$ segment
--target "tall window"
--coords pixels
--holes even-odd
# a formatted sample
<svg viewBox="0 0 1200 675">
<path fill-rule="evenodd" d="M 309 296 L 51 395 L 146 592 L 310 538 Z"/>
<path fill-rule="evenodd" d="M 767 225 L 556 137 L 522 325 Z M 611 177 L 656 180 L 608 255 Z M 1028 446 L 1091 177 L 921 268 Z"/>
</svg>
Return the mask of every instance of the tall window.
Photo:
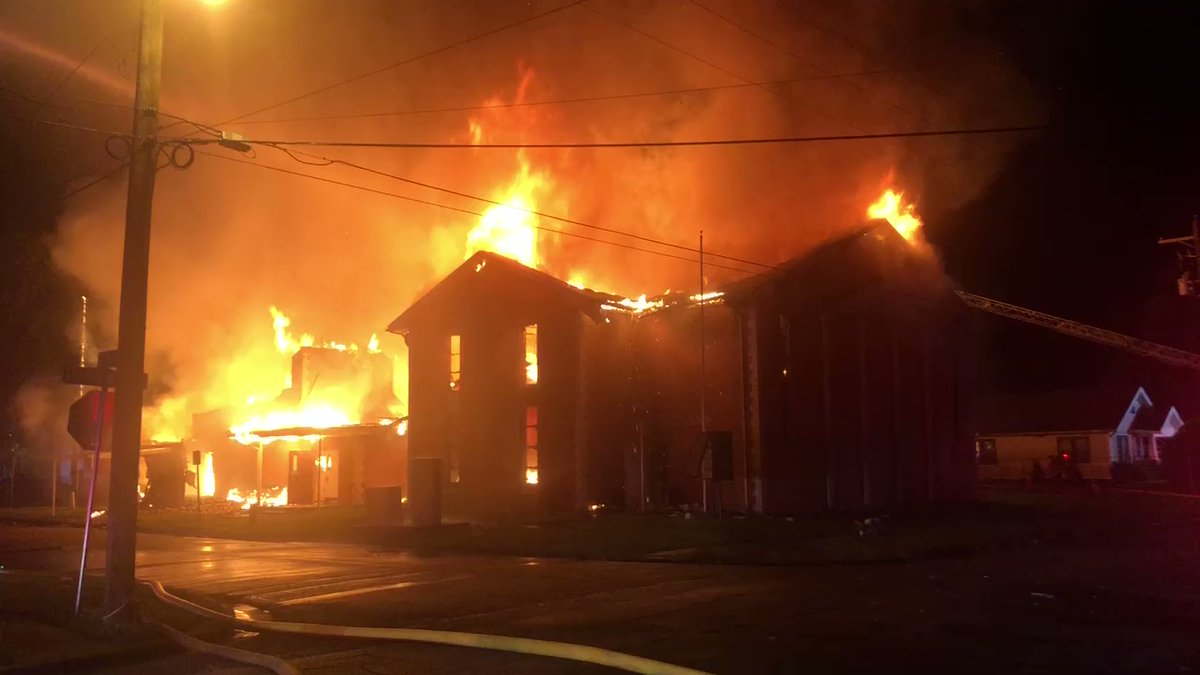
<svg viewBox="0 0 1200 675">
<path fill-rule="evenodd" d="M 533 324 L 524 327 L 525 369 L 525 380 L 526 384 L 536 384 L 538 381 L 538 328 L 537 324 Z"/>
<path fill-rule="evenodd" d="M 538 466 L 538 407 L 529 405 L 526 409 L 525 422 L 525 482 L 530 485 L 535 485 L 539 483 Z"/>
<path fill-rule="evenodd" d="M 459 388 L 461 377 L 461 335 L 451 335 L 449 341 L 450 371 L 450 388 L 456 390 Z"/>
<path fill-rule="evenodd" d="M 1129 435 L 1119 435 L 1117 438 L 1117 461 L 1127 463 L 1131 461 L 1129 442 Z"/>
</svg>

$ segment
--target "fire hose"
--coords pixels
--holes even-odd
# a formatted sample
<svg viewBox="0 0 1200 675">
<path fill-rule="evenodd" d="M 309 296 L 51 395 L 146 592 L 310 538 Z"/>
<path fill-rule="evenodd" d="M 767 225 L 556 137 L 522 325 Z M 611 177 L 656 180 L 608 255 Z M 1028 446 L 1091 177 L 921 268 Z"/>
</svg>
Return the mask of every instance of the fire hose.
<svg viewBox="0 0 1200 675">
<path fill-rule="evenodd" d="M 239 662 L 258 666 L 270 670 L 278 675 L 298 675 L 297 669 L 286 661 L 277 657 L 247 650 L 206 642 L 159 622 L 153 624 L 165 633 L 170 639 L 183 647 L 192 651 L 208 654 Z"/>
<path fill-rule="evenodd" d="M 705 672 L 611 650 L 569 643 L 498 635 L 424 629 L 334 625 L 277 621 L 266 621 L 228 615 L 171 594 L 157 581 L 148 581 L 149 585 L 158 599 L 173 606 L 216 621 L 264 631 L 333 637 L 343 637 L 421 642 L 534 655 L 583 662 L 644 675 L 712 675 Z"/>
</svg>

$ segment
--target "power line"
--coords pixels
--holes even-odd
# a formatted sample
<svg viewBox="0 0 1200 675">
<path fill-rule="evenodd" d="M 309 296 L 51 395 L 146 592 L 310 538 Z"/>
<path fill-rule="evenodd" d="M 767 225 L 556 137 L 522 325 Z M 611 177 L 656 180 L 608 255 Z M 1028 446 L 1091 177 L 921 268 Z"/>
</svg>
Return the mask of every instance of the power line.
<svg viewBox="0 0 1200 675">
<path fill-rule="evenodd" d="M 565 4 L 483 32 L 423 53 L 402 59 L 391 64 L 358 74 L 267 106 L 233 117 L 215 126 L 222 127 L 240 120 L 314 96 L 373 76 L 461 46 L 520 26 L 583 3 L 588 0 L 572 0 Z"/>
<path fill-rule="evenodd" d="M 687 0 L 691 4 L 758 41 L 789 57 L 821 72 L 828 72 L 809 59 L 804 57 L 714 10 L 697 0 Z M 882 102 L 928 125 L 935 123 L 924 116 L 905 108 L 851 81 L 843 80 L 844 83 L 864 95 Z M 908 151 L 923 156 L 947 167 L 974 174 L 973 170 L 960 167 L 956 163 L 946 160 L 931 153 L 917 151 L 909 149 Z M 824 116 L 839 121 L 856 130 L 865 132 L 866 130 L 853 123 L 844 121 L 822 112 Z"/>
<path fill-rule="evenodd" d="M 321 167 L 339 164 L 369 173 L 420 187 L 498 206 L 564 223 L 630 238 L 691 253 L 700 254 L 699 249 L 613 228 L 604 227 L 532 209 L 523 208 L 492 199 L 408 178 L 370 167 L 345 160 L 328 158 L 298 151 L 290 151 L 286 148 L 276 147 L 296 161 L 308 165 Z M 736 257 L 707 252 L 705 256 L 767 268 L 774 268 L 774 266 Z M 310 162 L 296 156 L 301 155 L 318 161 Z"/>
<path fill-rule="evenodd" d="M 105 135 L 110 136 L 129 137 L 128 133 L 114 131 L 85 126 L 50 120 L 39 119 L 7 115 L 0 115 L 0 119 L 6 119 L 40 125 L 49 126 Z"/>
<path fill-rule="evenodd" d="M 64 194 L 62 199 L 65 201 L 110 178 L 116 175 L 129 166 L 127 161 L 122 161 L 119 165 L 107 172 L 78 187 L 71 190 Z"/>
<path fill-rule="evenodd" d="M 479 217 L 484 217 L 481 212 L 413 197 L 349 182 L 341 181 L 238 158 L 198 150 L 199 154 L 224 160 L 248 165 L 281 173 L 376 194 Z M 697 260 L 690 258 L 622 243 L 600 239 L 563 230 L 536 225 L 532 225 L 535 229 L 594 242 L 674 259 L 696 264 Z M 708 266 L 751 275 L 762 275 L 762 273 L 709 262 Z M 706 252 L 706 257 L 712 255 Z"/>
<path fill-rule="evenodd" d="M 766 81 L 643 92 L 522 102 L 402 110 L 386 112 L 356 113 L 242 121 L 240 125 L 263 124 L 277 124 L 316 121 L 328 121 L 460 112 L 509 109 L 540 106 L 596 102 L 677 95 L 685 95 L 741 88 L 771 86 L 826 79 L 838 79 L 890 74 L 896 71 L 876 70 L 837 74 L 825 74 Z"/>
<path fill-rule="evenodd" d="M 58 92 L 70 81 L 99 50 L 108 40 L 107 36 L 101 38 L 87 54 L 54 86 L 52 90 L 46 97 L 47 100 L 53 99 Z"/>
<path fill-rule="evenodd" d="M 746 78 L 721 66 L 670 43 L 629 23 L 624 22 L 589 5 L 585 9 L 609 21 L 625 28 L 687 57 L 744 83 L 749 83 Z"/>
<path fill-rule="evenodd" d="M 43 99 L 38 99 L 11 88 L 0 85 L 0 93 L 4 93 L 33 105 L 67 111 L 75 108 Z M 72 101 L 83 104 L 127 110 L 133 110 L 132 104 L 106 101 L 66 95 L 56 95 L 52 97 L 57 101 Z M 156 111 L 157 115 L 175 120 L 177 121 L 159 128 L 161 130 L 181 123 L 191 125 L 199 130 L 208 132 L 214 129 L 213 128 L 184 117 L 161 110 Z"/>
<path fill-rule="evenodd" d="M 589 6 L 586 9 L 614 23 L 700 63 L 734 78 L 747 85 L 754 84 L 751 80 L 654 35 L 635 26 Z M 815 107 L 800 103 L 803 107 L 831 121 L 864 133 L 866 130 Z M 764 87 L 764 91 L 778 96 L 777 92 L 771 92 Z"/>
<path fill-rule="evenodd" d="M 1046 130 L 1047 124 L 980 128 L 924 130 L 896 132 L 776 137 L 735 139 L 711 139 L 676 141 L 580 142 L 546 143 L 489 143 L 481 144 L 416 142 L 244 139 L 246 143 L 275 146 L 308 147 L 336 147 L 374 149 L 600 149 L 725 146 L 811 143 L 950 136 L 991 135 Z M 217 142 L 210 139 L 185 139 L 188 143 L 203 144 Z"/>
<path fill-rule="evenodd" d="M 720 13 L 697 0 L 687 0 L 691 4 L 751 37 L 796 60 L 823 73 L 829 73 L 825 69 L 808 59 L 760 34 Z M 851 82 L 847 81 L 845 83 L 865 95 L 887 104 L 899 111 L 906 113 L 926 123 L 932 124 L 932 121 L 894 102 Z"/>
</svg>

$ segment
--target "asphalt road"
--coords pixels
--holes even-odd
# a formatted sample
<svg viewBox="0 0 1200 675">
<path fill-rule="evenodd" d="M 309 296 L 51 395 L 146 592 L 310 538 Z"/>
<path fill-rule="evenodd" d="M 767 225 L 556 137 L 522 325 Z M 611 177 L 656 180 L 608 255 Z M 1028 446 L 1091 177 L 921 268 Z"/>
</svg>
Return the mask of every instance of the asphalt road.
<svg viewBox="0 0 1200 675">
<path fill-rule="evenodd" d="M 232 608 L 265 618 L 338 624 L 428 628 L 532 637 L 593 645 L 719 673 L 996 672 L 1190 672 L 1200 667 L 1200 649 L 1193 639 L 1200 622 L 1200 580 L 1196 542 L 1164 537 L 1136 548 L 1125 545 L 1049 545 L 969 557 L 898 564 L 810 567 L 759 567 L 475 557 L 417 557 L 401 552 L 322 544 L 244 542 L 139 534 L 138 577 L 159 580 L 171 591 L 214 607 Z M 549 659 L 429 645 L 238 634 L 230 643 L 287 657 L 308 673 L 595 673 L 612 671 Z M 78 565 L 80 529 L 0 527 L 0 566 L 69 572 Z M 102 533 L 90 568 L 103 566 Z"/>
</svg>

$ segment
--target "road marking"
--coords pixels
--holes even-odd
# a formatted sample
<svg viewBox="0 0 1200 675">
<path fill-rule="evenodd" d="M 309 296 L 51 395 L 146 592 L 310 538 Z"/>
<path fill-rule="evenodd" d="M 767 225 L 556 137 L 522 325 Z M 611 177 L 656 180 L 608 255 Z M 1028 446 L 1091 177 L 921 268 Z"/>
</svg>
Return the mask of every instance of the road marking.
<svg viewBox="0 0 1200 675">
<path fill-rule="evenodd" d="M 321 594 L 282 601 L 274 604 L 282 606 L 287 606 L 316 603 L 330 600 L 367 594 L 382 591 L 465 579 L 470 577 L 464 576 L 459 576 L 427 581 L 407 581 L 335 592 Z"/>
</svg>

